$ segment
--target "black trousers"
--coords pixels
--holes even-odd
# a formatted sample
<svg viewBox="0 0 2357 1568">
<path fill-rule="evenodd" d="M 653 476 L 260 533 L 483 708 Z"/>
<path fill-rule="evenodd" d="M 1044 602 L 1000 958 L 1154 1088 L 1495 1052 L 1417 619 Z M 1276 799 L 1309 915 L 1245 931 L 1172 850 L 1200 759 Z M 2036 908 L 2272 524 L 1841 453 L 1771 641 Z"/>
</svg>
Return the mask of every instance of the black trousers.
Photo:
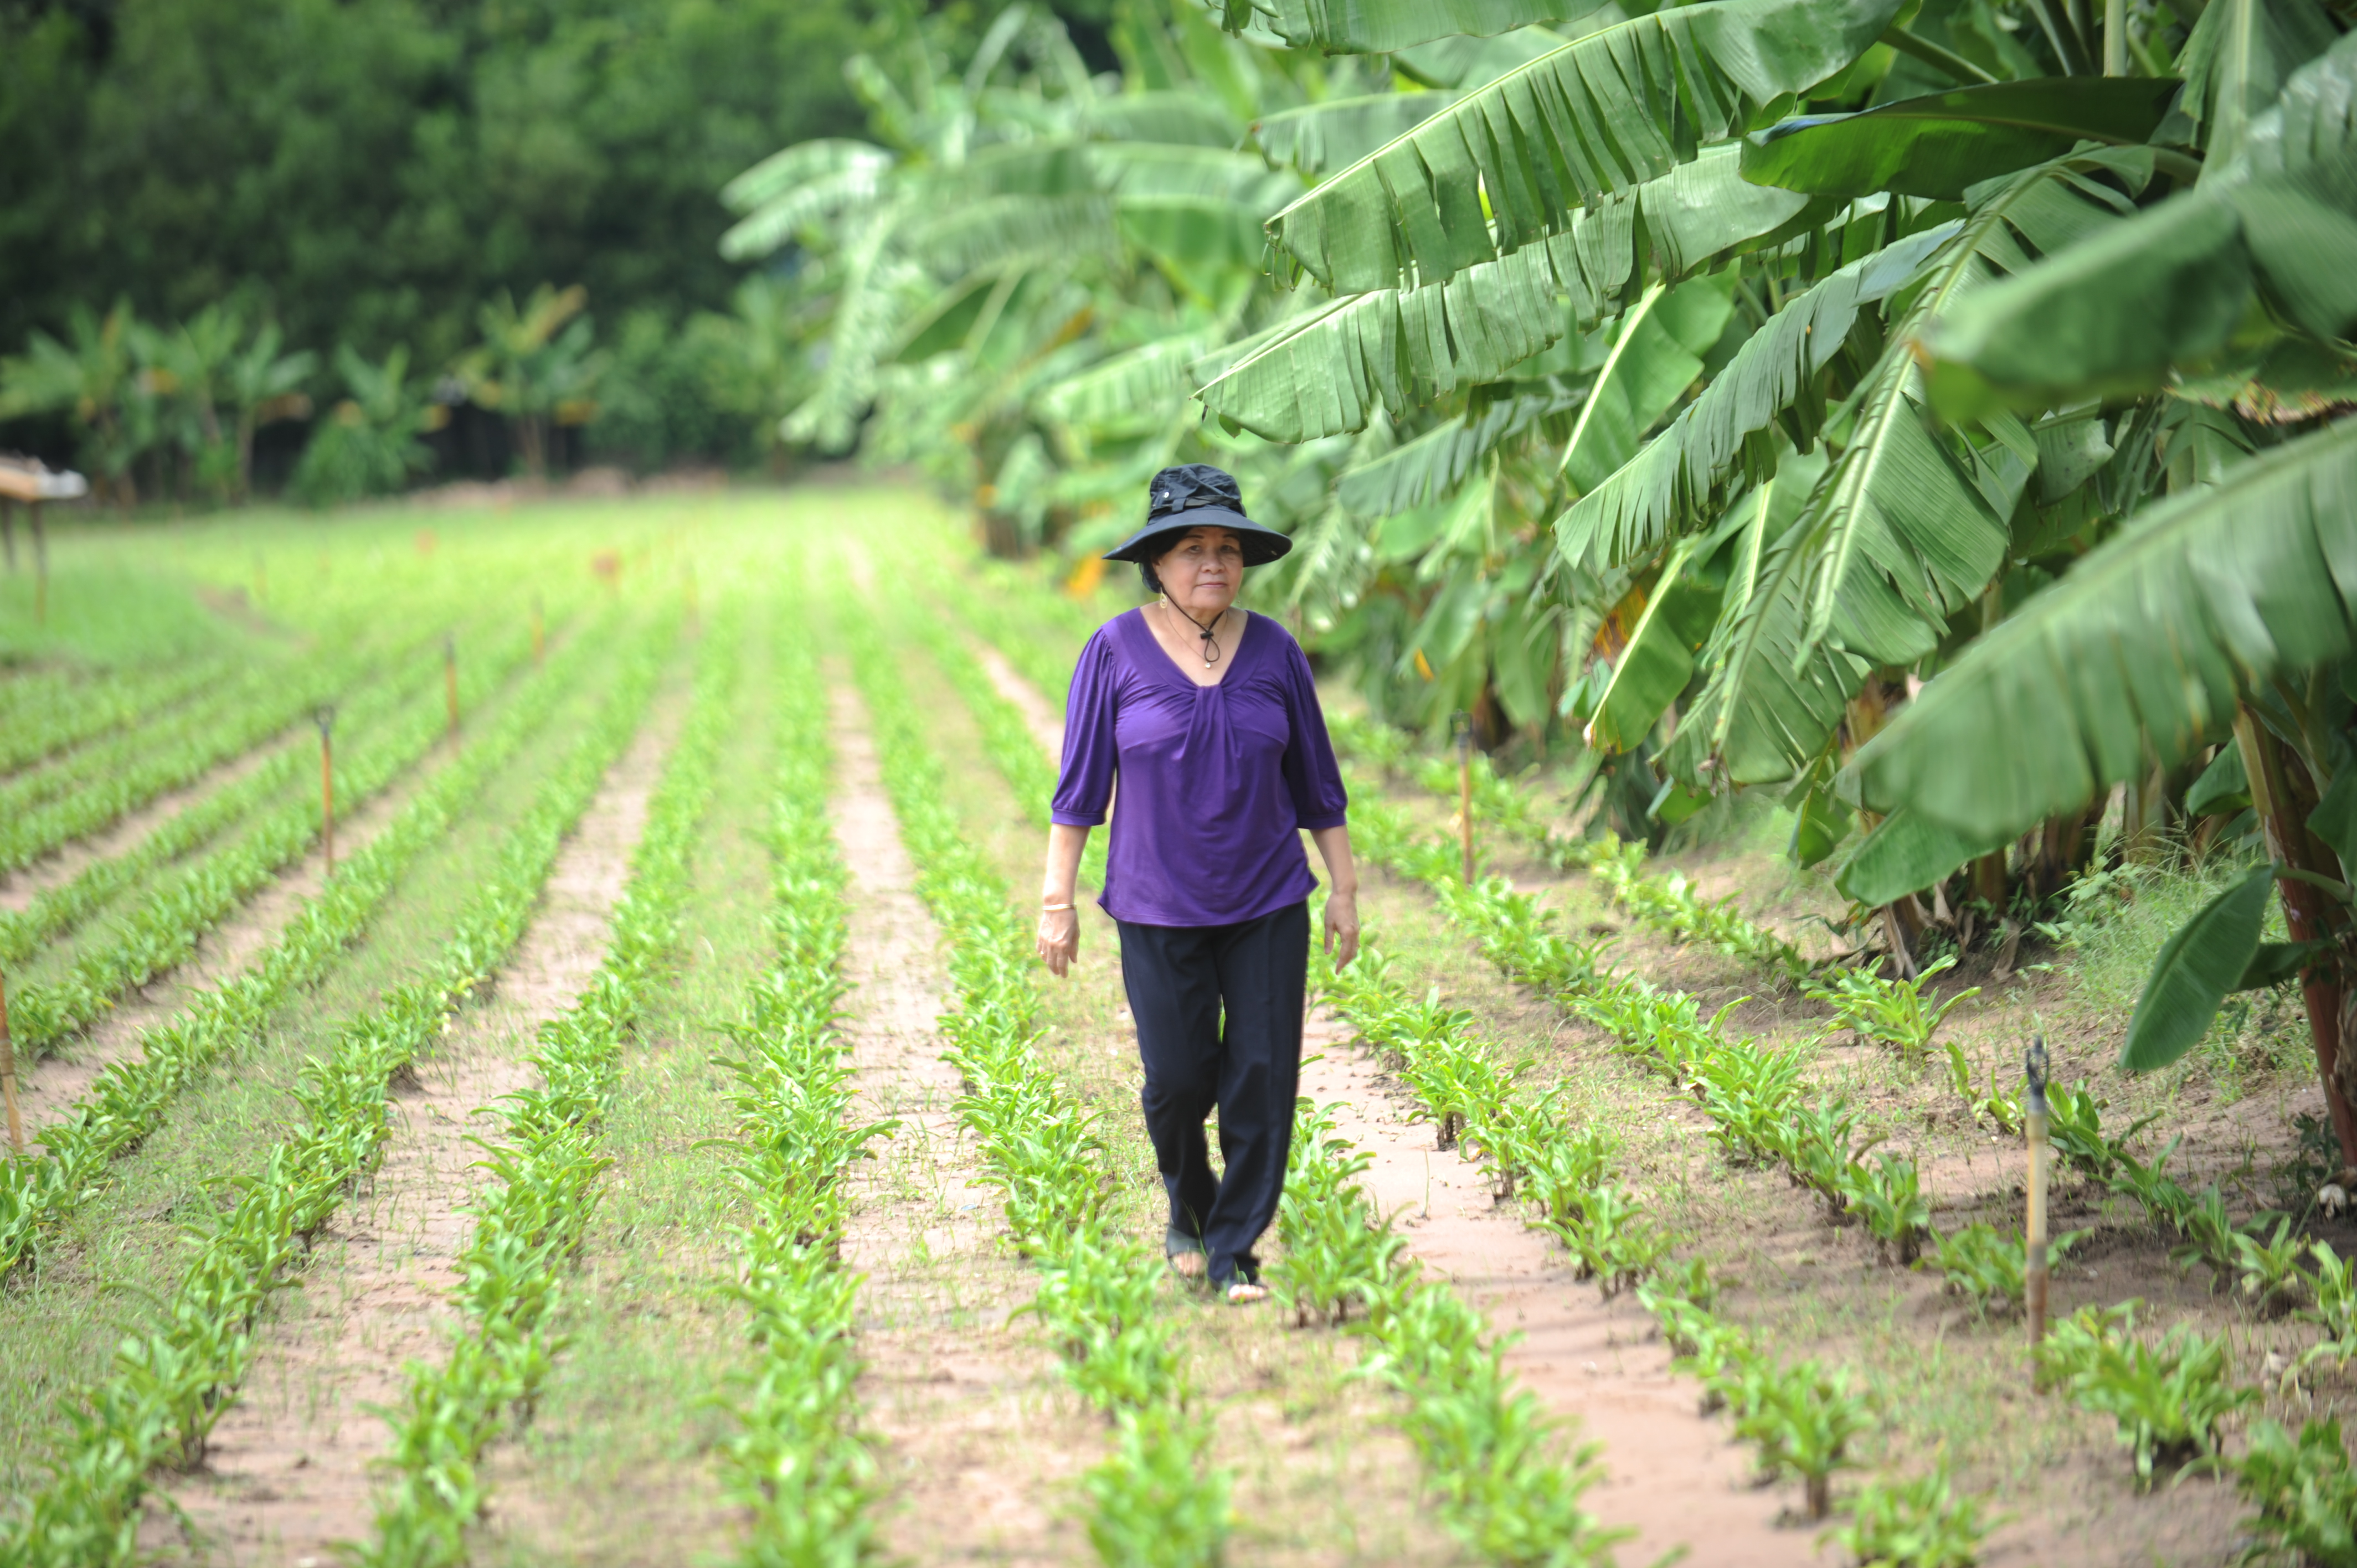
<svg viewBox="0 0 2357 1568">
<path fill-rule="evenodd" d="M 1307 903 L 1298 903 L 1251 921 L 1200 929 L 1119 924 L 1122 965 L 1145 1071 L 1141 1106 L 1169 1199 L 1172 1242 L 1200 1240 L 1213 1280 L 1257 1279 L 1258 1262 L 1251 1249 L 1275 1215 L 1287 1162 L 1297 1088 L 1309 928 Z M 1215 1177 L 1210 1166 L 1204 1123 L 1216 1104 L 1224 1175 Z"/>
</svg>

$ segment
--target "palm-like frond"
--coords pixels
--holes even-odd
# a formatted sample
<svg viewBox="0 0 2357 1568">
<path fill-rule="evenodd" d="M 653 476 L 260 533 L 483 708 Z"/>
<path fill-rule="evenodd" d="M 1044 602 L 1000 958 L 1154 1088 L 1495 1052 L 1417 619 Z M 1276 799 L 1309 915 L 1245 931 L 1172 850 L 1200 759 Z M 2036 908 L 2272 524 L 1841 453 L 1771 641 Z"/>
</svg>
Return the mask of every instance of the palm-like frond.
<svg viewBox="0 0 2357 1568">
<path fill-rule="evenodd" d="M 1210 347 L 1207 332 L 1185 332 L 1147 342 L 1116 354 L 1046 389 L 1036 401 L 1042 413 L 1061 424 L 1086 426 L 1115 424 L 1156 414 L 1167 414 L 1183 403 L 1192 386 L 1187 368 Z"/>
<path fill-rule="evenodd" d="M 1490 36 L 1534 24 L 1580 15 L 1596 8 L 1596 0 L 1219 0 L 1231 27 L 1238 30 L 1255 18 L 1291 47 L 1336 53 L 1387 53 L 1449 36 Z"/>
<path fill-rule="evenodd" d="M 1932 650 L 1948 616 L 1980 592 L 2003 562 L 2010 515 L 2038 453 L 2014 424 L 1996 430 L 2014 442 L 1979 440 L 1964 429 L 1941 429 L 1929 413 L 1922 373 L 1911 349 L 1925 323 L 1996 274 L 2083 241 L 2135 210 L 2127 198 L 2093 175 L 2125 168 L 2132 179 L 2144 166 L 2141 149 L 2074 154 L 1984 189 L 1975 210 L 1931 263 L 1880 359 L 1853 396 L 1846 439 L 1798 525 L 1811 543 L 1806 639 L 1811 645 L 1831 637 L 1851 651 L 1885 663 L 1909 663 Z"/>
<path fill-rule="evenodd" d="M 878 201 L 897 163 L 892 155 L 881 148 L 851 140 L 829 139 L 795 145 L 770 157 L 730 182 L 721 193 L 724 203 L 746 215 L 725 233 L 720 242 L 721 255 L 731 260 L 748 260 L 773 252 L 801 230 Z"/>
<path fill-rule="evenodd" d="M 1431 505 L 1457 489 L 1491 452 L 1544 425 L 1580 403 L 1583 389 L 1549 380 L 1506 384 L 1507 395 L 1491 398 L 1485 406 L 1447 422 L 1343 474 L 1335 492 L 1341 506 L 1357 516 L 1375 518 Z"/>
<path fill-rule="evenodd" d="M 1910 237 L 1845 268 L 1792 299 L 1746 342 L 1673 424 L 1601 485 L 1578 499 L 1555 523 L 1557 548 L 1565 558 L 1597 571 L 1649 557 L 1679 528 L 1699 525 L 1729 477 L 1739 473 L 1755 482 L 1774 472 L 1780 446 L 1773 426 L 1846 342 L 1859 309 L 1882 300 L 1916 276 L 1926 259 L 1955 234 L 1953 223 Z"/>
<path fill-rule="evenodd" d="M 1577 40 L 1477 91 L 1320 185 L 1270 220 L 1272 240 L 1330 289 L 1358 291 L 1391 288 L 1410 278 L 1430 283 L 1569 231 L 1576 210 L 1598 198 L 1658 178 L 1709 144 L 1739 131 L 1758 107 L 1824 81 L 1855 61 L 1891 20 L 1898 0 L 1712 0 L 1638 17 Z"/>
<path fill-rule="evenodd" d="M 1728 588 L 1725 613 L 1705 657 L 1714 674 L 1686 714 L 1665 760 L 1674 775 L 1692 781 L 1710 774 L 1727 783 L 1744 785 L 1790 779 L 1824 752 L 1843 716 L 1844 705 L 1860 689 L 1872 666 L 1856 654 L 1807 637 L 1807 586 L 1813 564 L 1809 536 L 1780 504 L 1812 482 L 1824 465 L 1806 457 L 1788 459 L 1781 475 L 1751 499 L 1738 569 Z"/>
<path fill-rule="evenodd" d="M 1610 310 L 1635 268 L 1641 237 L 1653 247 L 1654 271 L 1672 279 L 1702 269 L 1725 253 L 1779 233 L 1808 211 L 1808 198 L 1743 182 L 1731 145 L 1630 193 L 1583 210 L 1562 234 L 1421 289 L 1374 291 L 1333 301 L 1233 361 L 1200 393 L 1206 407 L 1271 440 L 1293 441 L 1361 429 L 1376 406 L 1400 414 L 1458 386 L 1490 381 L 1558 340 L 1569 328 L 1592 326 Z"/>
<path fill-rule="evenodd" d="M 1223 148 L 1235 146 L 1243 129 L 1215 97 L 1194 91 L 1162 90 L 1094 99 L 1082 111 L 1076 125 L 1085 134 L 1114 142 L 1138 142 Z"/>
<path fill-rule="evenodd" d="M 1869 810 L 1904 807 L 1988 843 L 2000 840 L 2050 815 L 2076 808 L 2106 784 L 2179 761 L 2225 728 L 2242 683 L 2340 661 L 2357 646 L 2357 420 L 2346 420 L 2249 461 L 2215 488 L 2178 496 L 2150 510 L 1975 645 L 1858 753 L 1844 774 L 1845 789 Z"/>
<path fill-rule="evenodd" d="M 1109 253 L 1118 248 L 1113 197 L 1084 192 L 1054 196 L 1005 195 L 981 198 L 905 224 L 905 242 L 913 255 L 935 267 L 952 273 L 1042 263 L 1084 255 Z"/>
<path fill-rule="evenodd" d="M 1353 164 L 1456 101 L 1456 94 L 1446 90 L 1385 92 L 1302 105 L 1264 116 L 1249 128 L 1252 141 L 1270 161 L 1314 177 L 1330 168 Z"/>
</svg>

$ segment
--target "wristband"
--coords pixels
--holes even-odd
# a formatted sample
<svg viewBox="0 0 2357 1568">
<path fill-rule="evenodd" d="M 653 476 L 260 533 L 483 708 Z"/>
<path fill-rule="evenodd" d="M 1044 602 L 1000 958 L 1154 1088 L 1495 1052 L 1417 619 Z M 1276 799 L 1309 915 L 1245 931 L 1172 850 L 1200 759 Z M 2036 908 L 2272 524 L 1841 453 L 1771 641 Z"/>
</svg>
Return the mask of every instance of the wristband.
<svg viewBox="0 0 2357 1568">
<path fill-rule="evenodd" d="M 1041 912 L 1059 912 L 1069 911 L 1074 908 L 1074 905 L 1071 903 L 1043 904 Z"/>
</svg>

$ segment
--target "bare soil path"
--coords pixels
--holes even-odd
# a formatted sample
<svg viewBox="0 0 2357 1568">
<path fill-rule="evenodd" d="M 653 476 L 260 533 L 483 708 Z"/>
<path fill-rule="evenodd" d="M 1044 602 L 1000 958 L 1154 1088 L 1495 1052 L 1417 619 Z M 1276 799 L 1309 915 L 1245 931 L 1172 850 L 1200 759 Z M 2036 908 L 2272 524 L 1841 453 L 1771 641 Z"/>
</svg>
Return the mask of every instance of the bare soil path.
<svg viewBox="0 0 2357 1568">
<path fill-rule="evenodd" d="M 1501 1332 L 1518 1336 L 1506 1364 L 1550 1411 L 1580 1418 L 1582 1437 L 1601 1440 L 1607 1479 L 1589 1502 L 1605 1522 L 1637 1531 L 1625 1554 L 1631 1562 L 1650 1562 L 1683 1545 L 1695 1562 L 1768 1567 L 1814 1562 L 1813 1531 L 1777 1527 L 1781 1498 L 1750 1486 L 1748 1465 L 1722 1425 L 1699 1417 L 1696 1385 L 1670 1377 L 1669 1356 L 1649 1316 L 1628 1301 L 1603 1303 L 1594 1284 L 1576 1280 L 1568 1257 L 1543 1234 L 1525 1228 L 1517 1210 L 1494 1204 L 1487 1176 L 1452 1152 L 1436 1151 L 1434 1135 L 1375 1066 L 1349 1046 L 1347 1030 L 1320 1008 L 1307 1020 L 1301 1091 L 1320 1103 L 1339 1103 L 1336 1129 L 1360 1144 L 1374 1161 L 1361 1180 L 1384 1212 L 1400 1210 L 1410 1253 L 1434 1275 L 1448 1282 Z M 996 689 L 1019 707 L 1049 756 L 1060 756 L 1061 728 L 1049 704 L 994 650 L 980 651 Z"/>
<path fill-rule="evenodd" d="M 542 1023 L 564 1012 L 597 969 L 660 771 L 685 714 L 677 695 L 662 703 L 606 779 L 558 859 L 532 923 L 486 1004 L 463 1014 L 444 1045 L 397 1093 L 395 1126 L 378 1171 L 324 1231 L 300 1295 L 284 1296 L 238 1402 L 217 1426 L 206 1466 L 170 1489 L 199 1527 L 199 1541 L 185 1544 L 158 1512 L 147 1523 L 151 1545 L 175 1544 L 184 1563 L 316 1568 L 339 1561 L 334 1543 L 365 1537 L 372 1521 L 373 1466 L 390 1434 L 370 1406 L 393 1404 L 405 1388 L 404 1362 L 439 1359 L 457 1315 L 450 1299 L 457 1260 L 474 1226 L 463 1209 L 492 1181 L 468 1135 L 490 1135 L 498 1098 L 533 1080 L 527 1053 Z"/>
<path fill-rule="evenodd" d="M 836 832 L 853 876 L 847 969 L 854 986 L 848 1026 L 862 1117 L 897 1117 L 902 1124 L 874 1162 L 857 1169 L 845 1261 L 867 1277 L 859 1291 L 863 1400 L 894 1491 L 883 1525 L 893 1555 L 918 1563 L 1060 1563 L 1084 1558 L 1087 1547 L 1056 1493 L 1102 1452 L 1103 1434 L 1063 1389 L 1050 1356 L 1008 1319 L 1033 1291 L 1027 1269 L 998 1242 L 999 1194 L 983 1184 L 952 1107 L 960 1087 L 955 1070 L 941 1061 L 933 1025 L 946 1000 L 937 928 L 914 890 L 915 875 L 880 780 L 863 709 L 843 671 L 833 671 Z"/>
</svg>

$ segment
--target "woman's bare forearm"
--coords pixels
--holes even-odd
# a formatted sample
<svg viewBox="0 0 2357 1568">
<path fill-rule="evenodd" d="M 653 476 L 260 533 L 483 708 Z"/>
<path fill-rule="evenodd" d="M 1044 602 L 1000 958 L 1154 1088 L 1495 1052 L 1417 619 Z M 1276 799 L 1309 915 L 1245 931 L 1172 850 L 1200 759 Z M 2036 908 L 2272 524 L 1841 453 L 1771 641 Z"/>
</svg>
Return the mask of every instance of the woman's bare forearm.
<svg viewBox="0 0 2357 1568">
<path fill-rule="evenodd" d="M 1311 830 L 1311 836 L 1327 867 L 1329 892 L 1354 896 L 1358 888 L 1358 877 L 1346 824 Z"/>
<path fill-rule="evenodd" d="M 1054 823 L 1049 828 L 1042 886 L 1042 905 L 1074 904 L 1078 870 L 1091 831 L 1090 827 Z"/>
</svg>

